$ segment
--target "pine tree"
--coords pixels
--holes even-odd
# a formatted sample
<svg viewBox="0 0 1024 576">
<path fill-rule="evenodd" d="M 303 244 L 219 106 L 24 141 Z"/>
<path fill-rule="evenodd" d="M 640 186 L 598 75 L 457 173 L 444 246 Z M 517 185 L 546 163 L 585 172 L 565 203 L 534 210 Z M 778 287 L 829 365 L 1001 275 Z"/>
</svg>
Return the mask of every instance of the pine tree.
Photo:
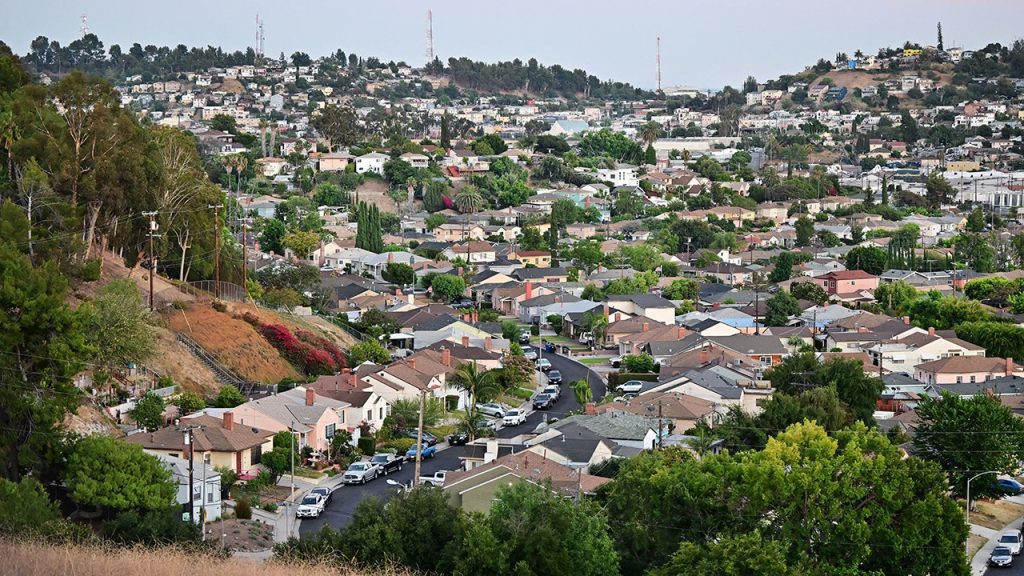
<svg viewBox="0 0 1024 576">
<path fill-rule="evenodd" d="M 441 118 L 440 133 L 440 142 L 442 147 L 446 148 L 450 148 L 450 131 L 448 119 L 448 115 L 444 114 Z"/>
<path fill-rule="evenodd" d="M 944 51 L 944 45 L 943 40 L 942 27 L 941 22 L 938 22 L 937 27 L 937 51 Z"/>
<path fill-rule="evenodd" d="M 883 174 L 882 180 L 881 203 L 883 205 L 889 205 L 889 195 L 887 175 Z"/>
</svg>

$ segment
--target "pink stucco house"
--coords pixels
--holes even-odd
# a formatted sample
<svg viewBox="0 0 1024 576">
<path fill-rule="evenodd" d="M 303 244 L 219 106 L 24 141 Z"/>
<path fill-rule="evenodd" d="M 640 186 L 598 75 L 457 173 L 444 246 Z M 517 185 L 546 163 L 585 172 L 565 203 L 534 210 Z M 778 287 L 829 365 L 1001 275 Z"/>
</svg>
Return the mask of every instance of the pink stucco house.
<svg viewBox="0 0 1024 576">
<path fill-rule="evenodd" d="M 865 291 L 872 292 L 879 286 L 879 277 L 861 270 L 831 271 L 812 280 L 822 286 L 829 295 L 842 296 L 857 294 Z"/>
</svg>

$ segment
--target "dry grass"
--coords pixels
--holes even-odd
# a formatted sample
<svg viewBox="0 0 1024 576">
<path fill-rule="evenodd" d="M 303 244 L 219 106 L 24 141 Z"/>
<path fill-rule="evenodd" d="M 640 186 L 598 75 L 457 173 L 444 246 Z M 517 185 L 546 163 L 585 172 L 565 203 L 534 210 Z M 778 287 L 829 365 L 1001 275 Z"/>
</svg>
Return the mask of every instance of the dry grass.
<svg viewBox="0 0 1024 576">
<path fill-rule="evenodd" d="M 988 540 L 988 539 L 982 536 L 974 534 L 970 534 L 967 545 L 968 549 L 967 559 L 973 558 L 982 547 Z"/>
<path fill-rule="evenodd" d="M 970 517 L 971 523 L 995 530 L 1001 530 L 1008 524 L 1024 515 L 1024 505 L 1019 504 L 1005 500 L 978 500 L 971 503 L 976 507 L 976 511 L 972 510 Z"/>
<path fill-rule="evenodd" d="M 271 562 L 261 564 L 251 561 L 200 556 L 174 549 L 147 550 L 142 548 L 122 549 L 110 547 L 91 547 L 79 546 L 65 547 L 34 543 L 14 542 L 0 542 L 0 575 L 43 576 L 70 574 L 77 576 L 108 576 L 113 574 L 159 576 L 190 576 L 212 574 L 219 576 L 357 576 L 364 574 L 342 566 L 325 564 L 315 565 L 288 565 Z M 390 569 L 373 569 L 374 576 L 412 576 L 412 572 Z"/>
</svg>

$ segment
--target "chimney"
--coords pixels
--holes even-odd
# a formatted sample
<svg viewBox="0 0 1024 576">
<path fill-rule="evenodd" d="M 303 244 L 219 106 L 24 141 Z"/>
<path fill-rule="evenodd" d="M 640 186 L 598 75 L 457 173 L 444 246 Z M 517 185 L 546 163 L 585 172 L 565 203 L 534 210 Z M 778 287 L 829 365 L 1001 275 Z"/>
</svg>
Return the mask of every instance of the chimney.
<svg viewBox="0 0 1024 576">
<path fill-rule="evenodd" d="M 389 252 L 388 255 L 387 262 L 390 263 L 394 263 L 394 254 L 393 252 Z"/>
<path fill-rule="evenodd" d="M 902 318 L 905 325 L 910 325 L 911 321 L 911 320 L 910 316 L 903 316 L 903 318 Z"/>
<path fill-rule="evenodd" d="M 416 364 L 416 360 L 413 358 L 409 358 L 407 361 L 408 366 L 412 369 L 415 370 Z"/>
<path fill-rule="evenodd" d="M 305 394 L 305 398 L 306 406 L 312 406 L 315 404 L 316 394 L 315 390 L 311 388 L 306 388 Z"/>
<path fill-rule="evenodd" d="M 935 328 L 933 327 L 929 327 L 928 330 L 928 335 L 931 336 L 935 336 Z"/>
<path fill-rule="evenodd" d="M 532 282 L 528 280 L 525 284 L 525 299 L 528 300 L 532 298 L 533 297 Z"/>
<path fill-rule="evenodd" d="M 485 336 L 485 348 L 488 352 L 492 350 L 492 338 L 491 336 L 487 336 L 486 338 Z"/>
<path fill-rule="evenodd" d="M 649 323 L 648 322 L 644 322 L 642 326 L 642 331 L 644 332 L 648 332 L 650 327 Z"/>
<path fill-rule="evenodd" d="M 354 373 L 350 373 L 350 385 L 353 387 L 357 387 L 357 375 Z"/>
<path fill-rule="evenodd" d="M 1008 377 L 1013 375 L 1014 367 L 1013 358 L 1007 357 L 1005 365 L 1005 375 Z"/>
<path fill-rule="evenodd" d="M 687 332 L 686 328 L 680 326 L 677 330 L 677 338 L 681 340 L 685 338 L 687 334 Z"/>
<path fill-rule="evenodd" d="M 607 319 L 609 316 L 609 307 L 606 302 L 603 305 L 603 316 Z"/>
<path fill-rule="evenodd" d="M 463 347 L 469 347 L 470 343 L 470 339 L 469 336 L 463 336 L 462 339 L 462 343 Z"/>
<path fill-rule="evenodd" d="M 472 317 L 472 322 L 476 323 L 477 321 L 478 323 L 478 312 L 477 310 L 473 310 L 471 313 Z"/>
<path fill-rule="evenodd" d="M 442 355 L 441 353 L 442 360 L 442 364 L 446 367 L 451 367 L 451 354 L 450 350 L 446 348 L 442 350 Z"/>
<path fill-rule="evenodd" d="M 395 291 L 395 296 L 399 298 L 400 298 L 403 296 L 404 296 L 401 289 L 400 288 L 396 288 Z"/>
<path fill-rule="evenodd" d="M 704 365 L 710 362 L 710 351 L 706 348 L 701 348 L 699 355 L 699 361 L 700 365 Z"/>
<path fill-rule="evenodd" d="M 596 415 L 596 406 L 594 402 L 588 402 L 585 406 L 585 414 L 588 415 Z"/>
<path fill-rule="evenodd" d="M 472 318 L 471 314 L 470 313 L 466 313 L 462 315 L 462 320 L 466 322 L 471 322 Z"/>
<path fill-rule="evenodd" d="M 223 415 L 223 427 L 225 430 L 232 431 L 233 429 L 233 412 L 225 412 Z"/>
</svg>

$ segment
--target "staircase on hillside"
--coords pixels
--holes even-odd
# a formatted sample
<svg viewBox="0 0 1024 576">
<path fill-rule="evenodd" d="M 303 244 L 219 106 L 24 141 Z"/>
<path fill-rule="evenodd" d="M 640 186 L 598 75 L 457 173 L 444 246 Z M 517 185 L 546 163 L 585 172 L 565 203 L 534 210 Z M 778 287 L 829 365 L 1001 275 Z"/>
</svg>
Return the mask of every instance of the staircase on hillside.
<svg viewBox="0 0 1024 576">
<path fill-rule="evenodd" d="M 177 333 L 177 340 L 185 346 L 205 365 L 212 371 L 221 383 L 235 386 L 244 396 L 251 398 L 264 388 L 257 382 L 244 379 L 220 363 L 196 341 L 182 333 Z"/>
</svg>

